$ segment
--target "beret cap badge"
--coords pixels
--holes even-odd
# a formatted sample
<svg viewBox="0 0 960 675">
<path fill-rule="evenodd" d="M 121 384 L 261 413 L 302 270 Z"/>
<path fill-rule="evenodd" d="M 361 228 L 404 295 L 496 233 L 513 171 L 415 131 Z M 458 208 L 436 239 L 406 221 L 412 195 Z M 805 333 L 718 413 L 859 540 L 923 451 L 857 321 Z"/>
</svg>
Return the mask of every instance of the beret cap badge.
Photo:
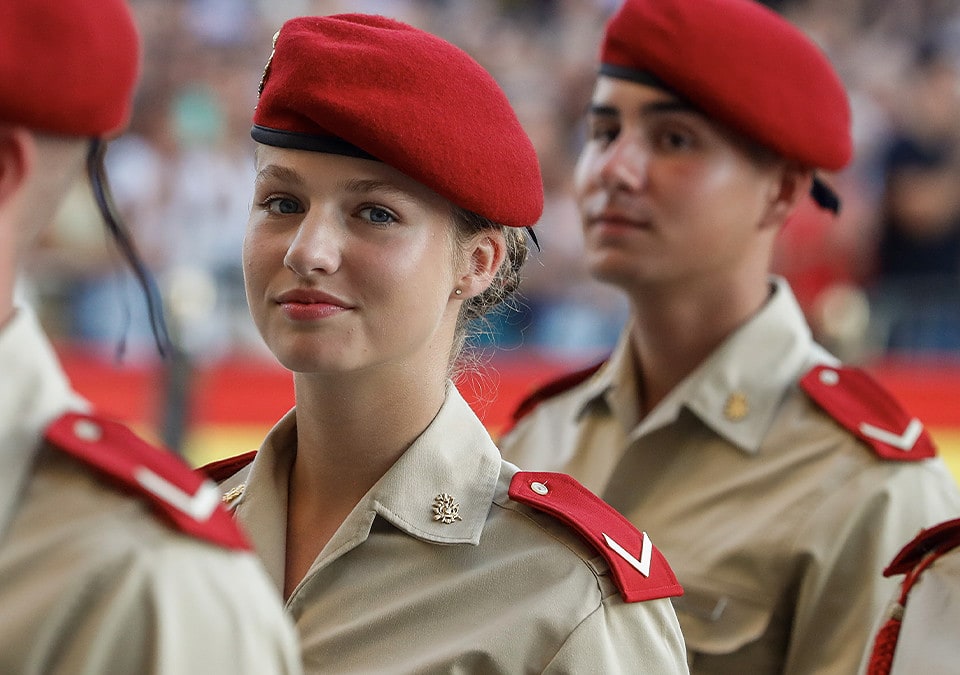
<svg viewBox="0 0 960 675">
<path fill-rule="evenodd" d="M 276 44 L 280 34 L 279 29 L 274 35 L 272 39 L 272 45 L 271 52 L 264 67 L 258 88 L 258 97 L 262 95 L 265 84 L 268 77 L 276 49 Z"/>
</svg>

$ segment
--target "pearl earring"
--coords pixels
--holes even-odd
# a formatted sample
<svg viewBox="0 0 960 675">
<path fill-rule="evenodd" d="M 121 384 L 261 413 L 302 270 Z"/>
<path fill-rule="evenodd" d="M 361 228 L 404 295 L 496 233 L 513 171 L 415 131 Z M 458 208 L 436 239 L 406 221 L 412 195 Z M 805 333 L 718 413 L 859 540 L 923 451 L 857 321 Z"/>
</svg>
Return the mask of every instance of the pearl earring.
<svg viewBox="0 0 960 675">
<path fill-rule="evenodd" d="M 455 290 L 455 294 L 459 296 L 462 295 L 462 289 L 458 288 L 456 289 Z"/>
</svg>

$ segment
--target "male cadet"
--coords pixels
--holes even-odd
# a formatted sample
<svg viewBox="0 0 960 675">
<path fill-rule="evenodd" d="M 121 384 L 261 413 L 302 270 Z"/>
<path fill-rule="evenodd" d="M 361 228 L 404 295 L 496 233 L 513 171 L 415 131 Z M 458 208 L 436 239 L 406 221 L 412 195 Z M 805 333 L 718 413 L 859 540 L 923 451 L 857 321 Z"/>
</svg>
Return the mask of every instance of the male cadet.
<svg viewBox="0 0 960 675">
<path fill-rule="evenodd" d="M 918 530 L 959 512 L 960 495 L 923 426 L 863 371 L 843 366 L 815 342 L 787 283 L 768 274 L 776 233 L 808 192 L 823 206 L 838 205 L 814 170 L 842 170 L 852 155 L 848 99 L 840 80 L 821 51 L 794 26 L 753 0 L 627 0 L 608 22 L 601 49 L 601 65 L 588 116 L 587 140 L 576 169 L 575 190 L 583 222 L 588 268 L 597 279 L 616 285 L 628 295 L 632 315 L 613 354 L 599 367 L 552 384 L 520 406 L 517 424 L 501 443 L 505 456 L 525 469 L 567 471 L 644 529 L 672 563 L 686 594 L 675 603 L 694 673 L 854 673 L 896 583 L 882 577 L 883 566 Z"/>
<path fill-rule="evenodd" d="M 57 673 L 124 674 L 301 673 L 296 638 L 265 575 L 220 502 L 217 490 L 167 453 L 150 447 L 123 427 L 92 415 L 88 404 L 72 391 L 33 314 L 13 301 L 16 270 L 27 249 L 81 170 L 89 148 L 90 171 L 104 215 L 121 245 L 130 244 L 107 207 L 102 179 L 102 138 L 121 130 L 128 118 L 138 67 L 138 35 L 124 0 L 5 0 L 0 11 L 0 673 L 35 675 Z M 141 261 L 128 249 L 138 271 L 143 272 Z"/>
</svg>

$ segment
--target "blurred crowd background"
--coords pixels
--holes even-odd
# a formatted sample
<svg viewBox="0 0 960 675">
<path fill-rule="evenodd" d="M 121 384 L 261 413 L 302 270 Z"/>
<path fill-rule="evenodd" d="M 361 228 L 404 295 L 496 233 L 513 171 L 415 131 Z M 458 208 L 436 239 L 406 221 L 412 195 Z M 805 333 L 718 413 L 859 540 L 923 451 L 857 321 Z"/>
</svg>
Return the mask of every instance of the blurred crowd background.
<svg viewBox="0 0 960 675">
<path fill-rule="evenodd" d="M 429 30 L 464 48 L 493 73 L 510 97 L 540 154 L 547 206 L 538 229 L 541 251 L 532 254 L 516 310 L 496 316 L 481 342 L 501 350 L 531 350 L 552 358 L 580 360 L 610 349 L 627 312 L 620 294 L 588 279 L 581 261 L 581 233 L 569 183 L 582 139 L 582 119 L 590 95 L 601 28 L 619 0 L 132 0 L 147 45 L 132 127 L 108 151 L 108 170 L 116 201 L 164 295 L 173 338 L 193 362 L 210 362 L 228 355 L 268 358 L 245 307 L 239 255 L 253 181 L 251 121 L 259 81 L 276 29 L 289 16 L 357 11 L 385 14 Z M 841 196 L 843 207 L 837 219 L 804 207 L 783 231 L 775 267 L 791 281 L 820 341 L 852 362 L 886 354 L 953 359 L 960 357 L 960 3 L 956 0 L 766 0 L 810 34 L 835 63 L 852 96 L 856 160 L 841 174 L 824 176 Z M 139 288 L 108 244 L 86 188 L 79 185 L 28 270 L 24 293 L 41 307 L 41 319 L 56 339 L 82 345 L 110 360 L 125 335 L 128 360 L 157 358 Z"/>
</svg>

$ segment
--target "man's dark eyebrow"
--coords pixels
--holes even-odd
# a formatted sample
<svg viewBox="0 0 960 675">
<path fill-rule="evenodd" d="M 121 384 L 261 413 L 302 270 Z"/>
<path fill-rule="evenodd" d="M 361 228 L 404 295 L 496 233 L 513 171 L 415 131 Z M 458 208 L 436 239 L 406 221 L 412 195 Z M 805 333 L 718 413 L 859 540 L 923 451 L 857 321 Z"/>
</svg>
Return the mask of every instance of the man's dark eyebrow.
<svg viewBox="0 0 960 675">
<path fill-rule="evenodd" d="M 598 104 L 591 104 L 586 112 L 590 115 L 608 117 L 618 117 L 620 113 L 619 109 L 613 106 Z"/>
<path fill-rule="evenodd" d="M 703 114 L 701 110 L 689 102 L 682 99 L 674 98 L 669 99 L 654 101 L 644 105 L 640 109 L 641 115 L 656 115 L 656 114 L 677 112 L 686 113 Z"/>
<path fill-rule="evenodd" d="M 682 99 L 676 98 L 652 101 L 641 106 L 639 111 L 641 116 L 655 115 L 675 112 L 703 114 L 696 106 Z M 618 107 L 604 104 L 590 104 L 588 114 L 599 117 L 619 117 L 622 113 Z"/>
</svg>

